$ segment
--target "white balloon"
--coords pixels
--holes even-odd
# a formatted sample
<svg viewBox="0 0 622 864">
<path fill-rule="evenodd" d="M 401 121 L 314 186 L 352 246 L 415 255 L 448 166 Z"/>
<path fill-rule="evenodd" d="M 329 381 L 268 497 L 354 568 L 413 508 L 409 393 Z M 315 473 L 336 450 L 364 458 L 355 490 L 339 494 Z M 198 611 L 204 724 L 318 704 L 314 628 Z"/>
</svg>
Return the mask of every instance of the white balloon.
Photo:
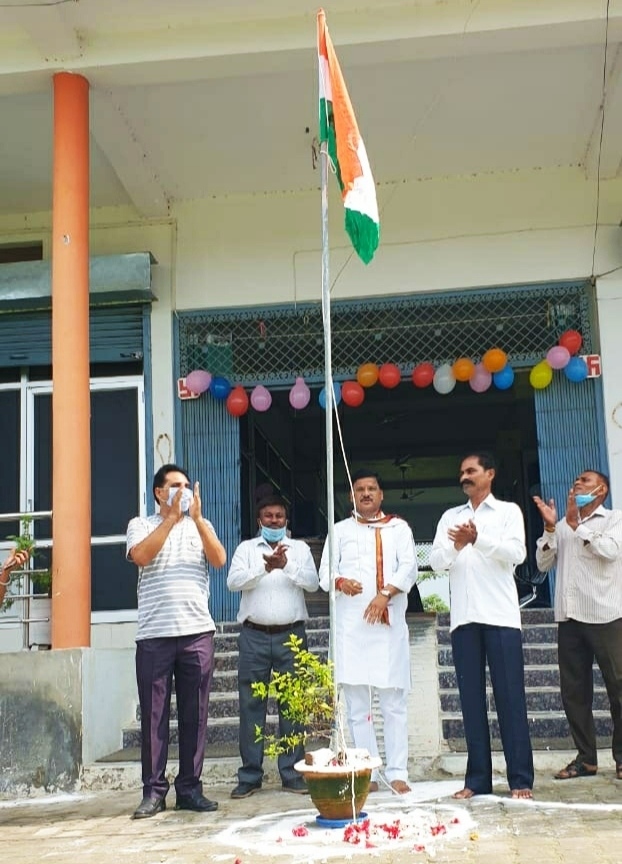
<svg viewBox="0 0 622 864">
<path fill-rule="evenodd" d="M 449 364 L 442 364 L 435 372 L 433 380 L 433 387 L 440 395 L 446 395 L 453 391 L 456 385 L 456 380 L 452 368 Z"/>
</svg>

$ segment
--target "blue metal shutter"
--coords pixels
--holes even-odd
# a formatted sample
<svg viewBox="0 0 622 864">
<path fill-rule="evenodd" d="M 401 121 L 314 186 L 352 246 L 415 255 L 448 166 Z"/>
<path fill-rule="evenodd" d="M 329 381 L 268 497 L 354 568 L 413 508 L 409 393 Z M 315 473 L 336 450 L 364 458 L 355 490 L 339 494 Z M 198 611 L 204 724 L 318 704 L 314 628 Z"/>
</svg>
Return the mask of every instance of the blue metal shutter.
<svg viewBox="0 0 622 864">
<path fill-rule="evenodd" d="M 240 444 L 239 421 L 228 413 L 224 402 L 206 394 L 198 399 L 183 401 L 181 407 L 182 451 L 185 455 L 186 467 L 192 480 L 199 480 L 203 513 L 212 523 L 227 552 L 227 565 L 220 570 L 210 569 L 210 611 L 216 621 L 235 621 L 239 606 L 240 592 L 231 593 L 226 587 L 226 578 L 232 555 L 241 539 L 240 510 Z"/>
<path fill-rule="evenodd" d="M 545 389 L 535 391 L 535 406 L 540 474 L 541 496 L 544 500 L 555 499 L 559 519 L 565 514 L 568 491 L 574 479 L 582 470 L 591 469 L 608 473 L 608 464 L 604 420 L 601 379 L 596 378 L 577 383 L 570 382 L 562 373 L 555 373 L 551 384 Z M 549 579 L 552 598 L 554 593 L 555 576 L 552 570 Z"/>
<path fill-rule="evenodd" d="M 90 359 L 92 363 L 104 363 L 125 362 L 143 357 L 144 343 L 145 316 L 150 312 L 150 304 L 133 304 L 116 306 L 91 308 L 89 325 L 90 343 Z M 0 368 L 26 366 L 50 366 L 52 361 L 51 328 L 51 313 L 46 311 L 7 313 L 0 315 Z"/>
</svg>

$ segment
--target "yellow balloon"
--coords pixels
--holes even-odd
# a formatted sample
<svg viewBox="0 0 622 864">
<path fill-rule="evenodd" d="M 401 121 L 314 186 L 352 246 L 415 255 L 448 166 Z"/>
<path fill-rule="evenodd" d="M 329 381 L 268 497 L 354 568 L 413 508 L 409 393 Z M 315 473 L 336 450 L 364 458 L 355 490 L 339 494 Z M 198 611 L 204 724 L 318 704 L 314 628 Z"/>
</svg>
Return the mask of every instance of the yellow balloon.
<svg viewBox="0 0 622 864">
<path fill-rule="evenodd" d="M 547 362 L 543 360 L 531 369 L 529 378 L 531 386 L 535 389 L 545 389 L 551 383 L 553 375 L 553 370 Z"/>
</svg>

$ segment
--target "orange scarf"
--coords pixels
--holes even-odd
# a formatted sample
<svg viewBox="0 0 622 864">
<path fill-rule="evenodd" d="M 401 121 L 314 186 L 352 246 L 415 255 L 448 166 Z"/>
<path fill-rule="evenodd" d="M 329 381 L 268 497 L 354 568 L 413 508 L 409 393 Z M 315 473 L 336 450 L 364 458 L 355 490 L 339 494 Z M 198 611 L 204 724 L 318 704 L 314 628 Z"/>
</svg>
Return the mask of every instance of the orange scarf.
<svg viewBox="0 0 622 864">
<path fill-rule="evenodd" d="M 376 587 L 378 592 L 385 587 L 384 578 L 383 553 L 382 544 L 382 532 L 380 528 L 375 528 L 375 550 L 376 572 Z M 394 514 L 387 514 L 377 519 L 369 520 L 364 519 L 356 514 L 353 514 L 357 522 L 361 524 L 385 524 L 394 518 L 402 518 Z M 381 623 L 388 625 L 390 624 L 389 618 L 388 605 L 381 617 Z"/>
</svg>

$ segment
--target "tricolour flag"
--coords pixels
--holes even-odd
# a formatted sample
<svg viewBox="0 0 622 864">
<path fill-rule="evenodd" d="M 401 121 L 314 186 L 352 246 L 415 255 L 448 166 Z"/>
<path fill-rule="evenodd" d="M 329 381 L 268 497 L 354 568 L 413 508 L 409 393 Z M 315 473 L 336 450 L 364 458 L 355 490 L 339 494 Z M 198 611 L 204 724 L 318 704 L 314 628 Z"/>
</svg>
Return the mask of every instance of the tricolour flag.
<svg viewBox="0 0 622 864">
<path fill-rule="evenodd" d="M 321 8 L 317 16 L 318 38 L 320 141 L 328 143 L 328 154 L 335 167 L 345 207 L 345 227 L 356 251 L 365 264 L 370 263 L 379 244 L 379 218 L 375 186 L 367 155 L 339 64 L 326 24 L 324 12 Z"/>
</svg>

